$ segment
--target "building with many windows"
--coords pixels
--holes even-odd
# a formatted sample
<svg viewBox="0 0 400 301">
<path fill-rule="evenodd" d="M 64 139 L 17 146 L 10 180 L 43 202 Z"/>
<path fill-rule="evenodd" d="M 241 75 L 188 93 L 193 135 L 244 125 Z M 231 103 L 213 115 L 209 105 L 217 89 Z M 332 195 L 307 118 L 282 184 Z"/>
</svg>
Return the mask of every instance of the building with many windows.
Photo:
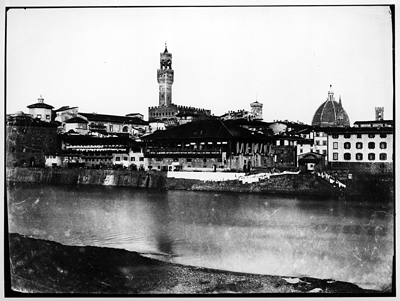
<svg viewBox="0 0 400 301">
<path fill-rule="evenodd" d="M 133 138 L 138 138 L 144 134 L 149 132 L 149 123 L 138 117 L 123 116 L 92 113 L 79 113 L 78 117 L 79 116 L 85 118 L 88 122 L 88 127 L 89 131 L 98 131 L 103 133 L 112 134 L 124 134 L 128 135 Z"/>
<path fill-rule="evenodd" d="M 338 128 L 332 129 L 327 132 L 328 136 L 328 164 L 330 169 L 347 169 L 356 172 L 384 173 L 393 171 L 393 127 L 354 127 L 352 128 Z"/>
<path fill-rule="evenodd" d="M 218 119 L 197 120 L 196 121 L 141 137 L 146 144 L 144 152 L 145 157 L 148 158 L 149 169 L 162 170 L 168 170 L 170 166 L 181 170 L 192 171 L 213 171 L 236 170 L 250 171 L 253 167 L 263 167 L 267 162 L 271 149 L 270 138 L 263 135 L 252 132 L 230 122 L 225 122 Z"/>
<path fill-rule="evenodd" d="M 142 169 L 146 168 L 147 164 L 144 159 L 141 144 L 127 137 L 109 137 L 103 138 L 81 135 L 61 134 L 58 138 L 60 146 L 58 152 L 50 153 L 46 156 L 46 166 L 53 167 L 80 167 L 100 169 L 120 167 L 135 169 Z"/>
<path fill-rule="evenodd" d="M 57 128 L 59 124 L 58 122 L 50 121 L 45 121 L 19 112 L 15 114 L 7 116 L 6 127 L 6 167 L 44 167 L 46 154 L 56 152 L 57 146 Z"/>
</svg>

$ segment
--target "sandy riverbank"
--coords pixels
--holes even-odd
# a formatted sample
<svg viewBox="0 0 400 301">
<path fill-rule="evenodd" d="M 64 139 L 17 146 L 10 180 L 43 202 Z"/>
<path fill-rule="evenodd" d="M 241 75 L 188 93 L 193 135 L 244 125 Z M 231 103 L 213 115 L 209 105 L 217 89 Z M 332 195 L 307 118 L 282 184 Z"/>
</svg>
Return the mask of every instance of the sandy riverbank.
<svg viewBox="0 0 400 301">
<path fill-rule="evenodd" d="M 179 265 L 160 261 L 144 257 L 137 253 L 118 249 L 94 247 L 84 247 L 66 246 L 53 242 L 29 238 L 18 234 L 10 234 L 9 238 L 10 252 L 10 271 L 11 287 L 14 292 L 34 294 L 111 294 L 115 295 L 140 294 L 275 294 L 299 294 L 315 292 L 322 294 L 350 296 L 356 294 L 381 294 L 381 292 L 364 290 L 353 284 L 344 282 L 311 278 L 292 278 L 276 276 L 245 274 Z"/>
</svg>

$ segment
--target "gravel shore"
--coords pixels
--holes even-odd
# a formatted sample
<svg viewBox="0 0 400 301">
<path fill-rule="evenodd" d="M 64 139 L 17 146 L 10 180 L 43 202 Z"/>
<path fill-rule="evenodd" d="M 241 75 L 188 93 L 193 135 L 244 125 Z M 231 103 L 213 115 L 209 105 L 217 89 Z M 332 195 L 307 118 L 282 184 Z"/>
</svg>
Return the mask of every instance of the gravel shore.
<svg viewBox="0 0 400 301">
<path fill-rule="evenodd" d="M 288 295 L 310 293 L 316 293 L 325 295 L 351 296 L 363 294 L 381 295 L 383 292 L 364 290 L 353 284 L 344 282 L 311 278 L 306 277 L 302 278 L 247 274 L 231 272 L 174 264 L 144 257 L 137 253 L 118 249 L 95 247 L 85 247 L 65 246 L 54 242 L 30 238 L 14 233 L 9 235 L 10 276 L 9 280 L 10 294 L 72 294 L 76 295 L 99 294 L 121 295 L 142 294 L 152 295 L 191 294 L 201 295 L 216 294 L 224 295 L 237 294 L 265 295 L 263 294 Z"/>
</svg>

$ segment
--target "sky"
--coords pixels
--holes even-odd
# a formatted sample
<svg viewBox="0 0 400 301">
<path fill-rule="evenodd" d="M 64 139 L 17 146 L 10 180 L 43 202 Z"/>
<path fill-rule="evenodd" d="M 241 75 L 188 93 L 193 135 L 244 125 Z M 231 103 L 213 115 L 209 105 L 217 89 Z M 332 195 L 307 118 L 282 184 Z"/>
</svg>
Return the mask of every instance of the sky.
<svg viewBox="0 0 400 301">
<path fill-rule="evenodd" d="M 172 103 L 209 109 L 218 117 L 230 110 L 250 110 L 250 103 L 256 101 L 263 103 L 263 121 L 283 120 L 298 121 L 310 124 L 315 111 L 326 100 L 331 84 L 336 100 L 340 97 L 351 122 L 375 119 L 375 107 L 385 107 L 384 119 L 393 119 L 393 75 L 391 14 L 388 6 L 308 6 L 226 7 L 158 7 L 143 7 L 71 8 L 43 8 L 9 9 L 6 18 L 6 113 L 28 112 L 27 106 L 36 103 L 41 94 L 46 103 L 57 109 L 63 106 L 78 106 L 80 112 L 119 115 L 142 113 L 148 120 L 148 106 L 158 106 L 157 68 L 166 43 L 170 53 L 175 76 L 172 92 Z"/>
</svg>

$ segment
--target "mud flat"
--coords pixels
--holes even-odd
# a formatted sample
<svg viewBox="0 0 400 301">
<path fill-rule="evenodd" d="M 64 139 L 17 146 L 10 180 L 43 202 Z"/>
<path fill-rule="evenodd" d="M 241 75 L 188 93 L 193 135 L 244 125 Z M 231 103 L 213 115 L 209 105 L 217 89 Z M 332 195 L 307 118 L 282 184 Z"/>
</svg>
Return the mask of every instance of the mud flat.
<svg viewBox="0 0 400 301">
<path fill-rule="evenodd" d="M 388 290 L 383 292 L 362 289 L 356 285 L 350 283 L 325 279 L 320 279 L 305 277 L 299 278 L 238 273 L 175 264 L 145 257 L 135 252 L 118 249 L 84 246 L 67 246 L 54 242 L 36 239 L 13 233 L 8 236 L 9 252 L 10 263 L 9 268 L 9 278 L 6 282 L 6 296 L 34 296 L 46 294 L 59 296 L 74 294 L 74 296 L 98 294 L 115 295 L 145 294 L 152 295 L 190 294 L 203 295 L 213 294 L 228 295 L 234 294 L 255 295 L 276 295 L 317 294 L 329 296 L 353 296 L 358 295 L 391 296 Z"/>
</svg>

